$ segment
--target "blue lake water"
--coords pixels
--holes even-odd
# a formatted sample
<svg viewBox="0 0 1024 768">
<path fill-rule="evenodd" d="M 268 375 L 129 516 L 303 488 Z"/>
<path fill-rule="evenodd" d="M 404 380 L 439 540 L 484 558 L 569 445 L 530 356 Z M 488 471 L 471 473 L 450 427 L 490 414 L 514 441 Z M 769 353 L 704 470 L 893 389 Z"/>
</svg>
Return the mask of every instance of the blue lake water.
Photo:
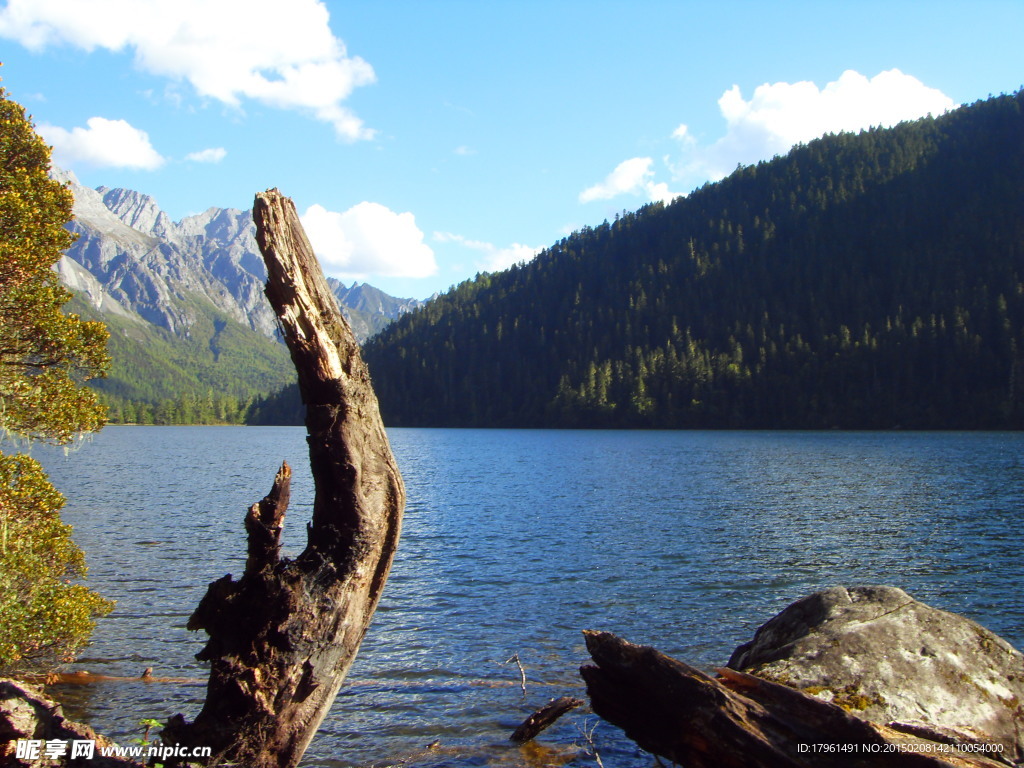
<svg viewBox="0 0 1024 768">
<path fill-rule="evenodd" d="M 303 762 L 304 766 L 595 766 L 589 750 L 596 747 L 606 768 L 653 766 L 618 730 L 581 711 L 564 718 L 529 749 L 509 746 L 508 735 L 525 716 L 555 695 L 584 695 L 577 669 L 587 659 L 580 630 L 605 629 L 704 667 L 719 665 L 765 621 L 795 599 L 824 586 L 877 583 L 898 586 L 931 605 L 968 615 L 1020 647 L 1024 646 L 1024 435 L 1016 433 L 644 432 L 395 429 L 388 432 L 409 492 L 403 538 L 383 599 L 346 685 Z M 264 496 L 282 459 L 295 470 L 284 554 L 298 554 L 312 503 L 303 429 L 267 427 L 109 427 L 70 454 L 40 447 L 34 450 L 69 501 L 65 516 L 88 557 L 90 585 L 118 603 L 75 668 L 128 677 L 151 665 L 156 675 L 201 680 L 193 683 L 124 682 L 59 688 L 67 713 L 124 742 L 139 734 L 138 720 L 199 711 L 207 672 L 193 657 L 206 638 L 183 627 L 211 580 L 243 570 L 245 546 L 242 522 L 247 507 Z M 524 698 L 516 664 L 503 664 L 517 653 L 528 675 Z"/>
</svg>

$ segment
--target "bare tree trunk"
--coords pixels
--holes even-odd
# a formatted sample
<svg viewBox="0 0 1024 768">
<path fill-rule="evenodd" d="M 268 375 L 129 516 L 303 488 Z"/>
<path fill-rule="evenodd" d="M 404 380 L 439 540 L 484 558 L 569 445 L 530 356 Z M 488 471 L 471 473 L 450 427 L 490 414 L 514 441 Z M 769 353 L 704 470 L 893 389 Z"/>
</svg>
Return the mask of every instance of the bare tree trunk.
<svg viewBox="0 0 1024 768">
<path fill-rule="evenodd" d="M 652 648 L 630 644 L 609 633 L 585 632 L 587 647 L 596 665 L 581 668 L 594 713 L 619 727 L 642 748 L 688 768 L 984 768 L 996 768 L 1000 763 L 933 743 L 858 718 L 839 707 L 792 688 L 729 669 L 718 670 L 722 677 L 715 679 Z"/>
<path fill-rule="evenodd" d="M 267 295 L 279 319 L 297 373 L 306 416 L 315 498 L 306 549 L 293 561 L 279 559 L 280 533 L 288 501 L 291 471 L 286 463 L 279 471 L 270 494 L 250 510 L 245 522 L 249 540 L 246 570 L 237 582 L 228 575 L 213 583 L 188 623 L 190 629 L 206 629 L 210 639 L 198 658 L 212 663 L 205 706 L 192 724 L 177 714 L 162 734 L 165 743 L 212 748 L 214 755 L 203 765 L 236 764 L 252 768 L 283 768 L 297 765 L 331 705 L 362 640 L 386 581 L 398 540 L 405 497 L 404 486 L 389 446 L 367 370 L 356 342 L 329 289 L 291 201 L 274 189 L 256 196 L 254 211 L 258 241 L 268 269 Z M 166 765 L 192 764 L 184 758 Z"/>
</svg>

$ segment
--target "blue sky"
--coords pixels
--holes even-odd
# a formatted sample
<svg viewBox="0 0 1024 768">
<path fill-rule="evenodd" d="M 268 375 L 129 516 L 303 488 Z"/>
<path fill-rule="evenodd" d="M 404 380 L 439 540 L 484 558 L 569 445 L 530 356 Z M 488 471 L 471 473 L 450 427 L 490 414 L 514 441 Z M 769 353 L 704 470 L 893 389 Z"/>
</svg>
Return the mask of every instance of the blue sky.
<svg viewBox="0 0 1024 768">
<path fill-rule="evenodd" d="M 826 131 L 888 124 L 1019 88 L 1024 80 L 1024 2 L 690 2 L 549 0 L 545 2 L 241 0 L 6 0 L 0 7 L 0 72 L 11 97 L 25 105 L 60 162 L 88 186 L 128 187 L 153 195 L 174 220 L 215 206 L 249 209 L 254 193 L 275 185 L 294 199 L 328 273 L 371 283 L 395 295 L 423 298 L 475 274 L 522 260 L 582 225 L 593 225 L 654 199 L 667 199 Z"/>
</svg>

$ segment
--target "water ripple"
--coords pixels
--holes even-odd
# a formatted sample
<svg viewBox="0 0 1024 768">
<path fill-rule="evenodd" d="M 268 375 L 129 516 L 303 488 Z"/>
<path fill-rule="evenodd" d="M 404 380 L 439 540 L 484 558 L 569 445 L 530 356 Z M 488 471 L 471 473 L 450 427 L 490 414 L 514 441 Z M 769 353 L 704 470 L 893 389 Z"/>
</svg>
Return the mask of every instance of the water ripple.
<svg viewBox="0 0 1024 768">
<path fill-rule="evenodd" d="M 610 630 L 705 666 L 721 664 L 763 621 L 809 591 L 836 584 L 883 583 L 899 586 L 935 606 L 964 613 L 1020 646 L 1024 643 L 1024 564 L 1019 556 L 1024 508 L 1024 437 L 1016 434 L 596 432 L 392 430 L 392 442 L 408 488 L 405 530 L 391 579 L 348 682 L 304 761 L 304 766 L 488 766 L 594 765 L 582 747 L 581 727 L 589 728 L 607 766 L 646 768 L 653 763 L 617 731 L 583 712 L 564 718 L 529 752 L 507 745 L 507 735 L 527 714 L 554 695 L 584 693 L 576 670 L 586 659 L 581 629 Z M 249 505 L 265 495 L 283 458 L 294 468 L 292 509 L 285 530 L 285 553 L 301 552 L 312 502 L 303 431 L 290 428 L 111 428 L 69 456 L 42 448 L 35 450 L 70 501 L 65 514 L 88 558 L 91 584 L 119 605 L 100 625 L 79 667 L 107 675 L 135 676 L 151 665 L 157 675 L 205 680 L 206 669 L 193 658 L 205 639 L 184 627 L 210 581 L 244 568 L 243 516 Z M 62 689 L 67 712 L 124 741 L 136 736 L 140 718 L 195 714 L 204 697 L 205 683 L 165 685 L 139 681 Z M 526 670 L 528 695 L 524 701 L 517 667 L 504 662 L 517 653 Z"/>
</svg>

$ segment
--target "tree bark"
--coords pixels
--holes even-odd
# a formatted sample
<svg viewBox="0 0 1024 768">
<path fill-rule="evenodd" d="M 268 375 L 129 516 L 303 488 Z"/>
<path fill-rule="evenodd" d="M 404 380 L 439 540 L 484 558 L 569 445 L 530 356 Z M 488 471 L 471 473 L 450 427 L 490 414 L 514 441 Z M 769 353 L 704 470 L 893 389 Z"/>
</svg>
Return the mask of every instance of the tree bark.
<svg viewBox="0 0 1024 768">
<path fill-rule="evenodd" d="M 306 419 L 315 496 L 306 549 L 294 560 L 279 559 L 279 541 L 289 494 L 291 472 L 287 464 L 280 468 L 269 496 L 251 508 L 244 522 L 248 533 L 248 556 L 244 573 L 236 582 L 230 574 L 211 584 L 189 622 L 189 629 L 206 629 L 210 639 L 197 657 L 212 664 L 203 711 L 190 724 L 177 714 L 162 734 L 165 743 L 212 748 L 213 756 L 201 765 L 239 764 L 252 768 L 288 768 L 297 765 L 332 703 L 358 649 L 384 586 L 398 541 L 406 493 L 383 426 L 369 376 L 353 334 L 340 313 L 300 223 L 294 204 L 275 189 L 256 195 L 254 209 L 257 237 L 268 271 L 266 293 L 276 313 L 298 375 Z M 185 759 L 168 765 L 194 765 Z"/>
<path fill-rule="evenodd" d="M 643 749 L 690 768 L 905 768 L 996 767 L 999 763 L 967 753 L 956 754 L 937 744 L 914 738 L 858 718 L 839 707 L 788 687 L 732 670 L 717 670 L 723 676 L 717 679 L 648 647 L 633 645 L 609 633 L 585 632 L 587 647 L 596 665 L 581 668 L 594 712 L 620 728 Z"/>
</svg>

